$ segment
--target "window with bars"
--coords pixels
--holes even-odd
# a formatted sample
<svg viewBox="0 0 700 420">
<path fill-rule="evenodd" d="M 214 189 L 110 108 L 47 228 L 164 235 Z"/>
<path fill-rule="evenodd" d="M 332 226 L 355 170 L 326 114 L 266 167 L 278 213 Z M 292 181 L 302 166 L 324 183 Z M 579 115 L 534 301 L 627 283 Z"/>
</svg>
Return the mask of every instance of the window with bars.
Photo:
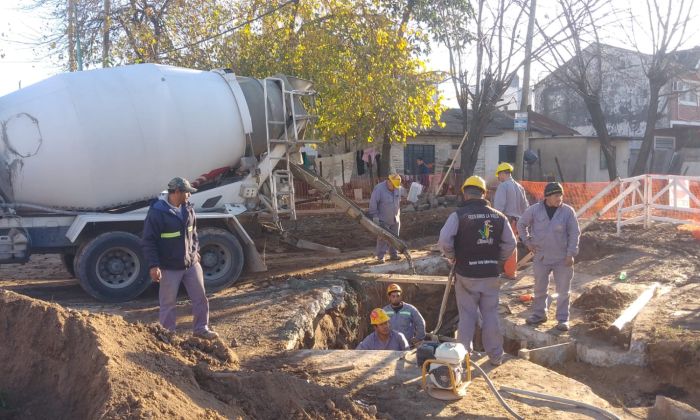
<svg viewBox="0 0 700 420">
<path fill-rule="evenodd" d="M 408 144 L 404 151 L 404 173 L 408 175 L 417 175 L 417 167 L 416 158 L 421 157 L 431 170 L 430 172 L 434 174 L 435 150 L 435 145 L 413 144 Z"/>
</svg>

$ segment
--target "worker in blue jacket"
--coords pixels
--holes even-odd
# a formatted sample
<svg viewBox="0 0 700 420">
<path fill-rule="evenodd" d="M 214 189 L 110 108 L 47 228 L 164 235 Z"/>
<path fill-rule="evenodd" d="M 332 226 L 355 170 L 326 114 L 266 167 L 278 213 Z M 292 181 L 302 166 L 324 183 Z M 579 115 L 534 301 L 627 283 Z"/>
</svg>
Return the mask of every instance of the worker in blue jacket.
<svg viewBox="0 0 700 420">
<path fill-rule="evenodd" d="M 398 237 L 400 230 L 401 178 L 399 174 L 391 174 L 386 181 L 379 183 L 374 189 L 371 195 L 368 212 L 374 223 L 394 234 Z M 375 254 L 376 258 L 376 263 L 383 263 L 385 254 L 389 251 L 389 260 L 400 260 L 396 249 L 380 237 L 377 241 Z"/>
<path fill-rule="evenodd" d="M 579 250 L 580 229 L 574 209 L 563 202 L 563 187 L 557 181 L 546 184 L 544 191 L 544 200 L 529 207 L 517 222 L 518 232 L 523 242 L 533 254 L 533 270 L 535 279 L 534 298 L 531 316 L 525 321 L 530 325 L 537 325 L 548 320 L 546 310 L 550 299 L 548 289 L 550 273 L 553 277 L 558 295 L 556 308 L 557 330 L 568 331 L 569 325 L 570 284 L 574 274 L 574 260 Z"/>
<path fill-rule="evenodd" d="M 402 333 L 392 330 L 389 324 L 389 318 L 385 312 L 380 308 L 374 308 L 370 314 L 370 322 L 375 331 L 362 340 L 355 350 L 386 350 L 401 351 L 409 349 L 409 345 L 405 337 Z"/>
<path fill-rule="evenodd" d="M 197 191 L 185 178 L 175 177 L 168 184 L 168 194 L 154 203 L 150 208 L 146 217 L 142 239 L 143 252 L 149 266 L 149 274 L 153 281 L 160 283 L 159 294 L 159 320 L 162 327 L 175 332 L 176 324 L 176 301 L 180 284 L 183 283 L 192 303 L 193 325 L 194 336 L 209 340 L 217 338 L 218 334 L 209 329 L 209 304 L 205 293 L 203 273 L 200 263 L 199 244 L 196 227 L 196 216 L 192 205 L 188 200 L 191 194 Z"/>
<path fill-rule="evenodd" d="M 416 307 L 403 301 L 402 296 L 402 288 L 397 284 L 390 284 L 387 289 L 387 294 L 390 304 L 385 306 L 383 309 L 390 319 L 390 326 L 392 330 L 403 333 L 407 340 L 413 345 L 425 338 L 425 320 Z"/>
</svg>

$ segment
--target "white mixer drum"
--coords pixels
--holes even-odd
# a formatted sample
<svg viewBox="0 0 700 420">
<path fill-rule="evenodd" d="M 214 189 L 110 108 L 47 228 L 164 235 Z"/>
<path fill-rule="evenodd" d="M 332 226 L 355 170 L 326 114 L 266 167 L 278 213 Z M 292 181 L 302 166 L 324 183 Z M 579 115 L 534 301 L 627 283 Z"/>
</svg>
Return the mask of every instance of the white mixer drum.
<svg viewBox="0 0 700 420">
<path fill-rule="evenodd" d="M 248 108 L 246 104 L 237 104 L 226 81 L 217 73 L 150 64 L 137 65 L 61 74 L 0 98 L 0 119 L 2 139 L 0 143 L 0 190 L 7 201 L 68 209 L 100 210 L 136 202 L 156 196 L 175 175 L 193 179 L 212 170 L 237 164 L 245 151 L 245 136 L 239 106 Z"/>
</svg>

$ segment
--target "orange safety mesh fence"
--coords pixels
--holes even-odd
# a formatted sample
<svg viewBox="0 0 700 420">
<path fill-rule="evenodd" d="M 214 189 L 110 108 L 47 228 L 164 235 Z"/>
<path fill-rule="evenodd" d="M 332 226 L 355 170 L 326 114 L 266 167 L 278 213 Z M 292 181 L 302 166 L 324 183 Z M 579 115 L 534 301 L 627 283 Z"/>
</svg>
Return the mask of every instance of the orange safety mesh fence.
<svg viewBox="0 0 700 420">
<path fill-rule="evenodd" d="M 627 220 L 637 217 L 644 216 L 647 209 L 651 218 L 659 217 L 694 223 L 700 223 L 700 216 L 697 212 L 700 207 L 697 201 L 700 196 L 700 178 L 694 177 L 672 177 L 650 175 L 634 178 L 623 179 L 621 183 L 613 188 L 582 214 L 580 218 L 587 219 L 592 217 L 615 199 L 637 181 L 639 186 L 633 187 L 630 193 L 620 203 L 613 206 L 599 217 L 604 220 L 618 220 L 618 209 L 624 209 L 620 214 L 620 220 Z M 590 182 L 588 183 L 562 183 L 564 191 L 564 202 L 572 206 L 577 211 L 585 205 L 608 186 L 610 182 Z M 543 193 L 546 182 L 521 181 L 531 203 L 543 199 Z M 645 203 L 645 183 L 649 183 L 650 187 L 649 198 L 653 199 L 647 207 Z M 679 184 L 681 181 L 691 194 L 690 196 Z M 676 182 L 667 189 L 663 191 L 675 178 Z M 695 209 L 696 213 L 692 213 L 683 209 Z"/>
</svg>

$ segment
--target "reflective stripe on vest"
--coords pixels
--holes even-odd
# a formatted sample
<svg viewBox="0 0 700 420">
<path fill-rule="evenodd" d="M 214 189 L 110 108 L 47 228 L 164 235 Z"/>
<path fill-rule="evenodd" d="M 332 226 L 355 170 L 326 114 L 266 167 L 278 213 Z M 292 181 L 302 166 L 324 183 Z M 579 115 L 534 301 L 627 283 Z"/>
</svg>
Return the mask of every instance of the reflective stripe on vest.
<svg viewBox="0 0 700 420">
<path fill-rule="evenodd" d="M 177 232 L 171 232 L 161 233 L 160 237 L 165 239 L 176 238 L 181 236 L 181 232 L 179 231 L 175 231 Z"/>
</svg>

